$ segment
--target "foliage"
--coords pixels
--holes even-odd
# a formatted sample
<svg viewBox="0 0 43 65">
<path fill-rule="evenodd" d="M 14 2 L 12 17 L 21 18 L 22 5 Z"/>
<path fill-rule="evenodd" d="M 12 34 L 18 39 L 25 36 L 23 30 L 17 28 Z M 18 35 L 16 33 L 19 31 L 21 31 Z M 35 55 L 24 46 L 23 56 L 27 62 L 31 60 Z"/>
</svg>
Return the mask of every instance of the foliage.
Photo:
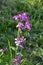
<svg viewBox="0 0 43 65">
<path fill-rule="evenodd" d="M 25 45 L 22 51 L 23 55 L 24 55 L 23 58 L 23 63 L 20 65 L 43 65 L 43 11 L 42 0 L 26 0 L 28 1 L 24 0 L 19 1 L 21 0 L 2 0 L 4 1 L 0 0 L 0 49 L 3 48 L 3 49 L 7 47 L 8 49 L 8 40 L 10 40 L 11 49 L 12 53 L 12 58 L 16 57 L 15 56 L 15 51 L 16 53 L 15 48 L 16 46 L 14 42 L 14 39 L 17 35 L 17 31 L 16 26 L 17 22 L 15 20 L 14 21 L 12 17 L 15 15 L 20 13 L 21 14 L 24 12 L 28 13 L 26 14 L 30 16 L 30 22 L 32 25 L 32 29 L 29 33 L 28 31 L 28 35 L 26 30 L 26 32 L 24 31 L 23 30 L 24 35 L 27 39 L 26 40 Z M 8 64 L 10 60 L 9 59 L 9 51 L 6 51 L 8 52 L 4 52 L 1 56 L 1 54 L 0 52 L 1 57 L 0 55 L 0 65 L 10 65 Z"/>
</svg>

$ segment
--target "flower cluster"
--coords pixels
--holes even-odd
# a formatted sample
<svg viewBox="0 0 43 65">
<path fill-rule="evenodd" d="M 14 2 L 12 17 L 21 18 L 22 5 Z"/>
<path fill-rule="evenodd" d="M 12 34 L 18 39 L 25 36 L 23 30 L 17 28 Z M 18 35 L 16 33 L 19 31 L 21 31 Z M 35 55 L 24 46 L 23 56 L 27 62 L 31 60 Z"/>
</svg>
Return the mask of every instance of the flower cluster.
<svg viewBox="0 0 43 65">
<path fill-rule="evenodd" d="M 21 63 L 22 61 L 21 57 L 18 57 L 14 58 L 14 63 L 16 64 L 17 63 Z"/>
<path fill-rule="evenodd" d="M 25 24 L 19 22 L 17 26 L 17 27 L 23 29 L 21 30 L 26 29 L 29 31 L 30 31 L 32 27 L 28 20 L 29 20 L 29 18 L 26 13 L 22 13 L 24 14 L 18 14 L 20 15 L 13 16 L 13 19 L 17 20 L 21 20 L 25 22 Z"/>
<path fill-rule="evenodd" d="M 32 27 L 29 21 L 29 18 L 26 13 L 22 13 L 24 14 L 21 14 L 13 16 L 13 20 L 14 19 L 18 21 L 22 21 L 17 23 L 19 24 L 16 26 L 18 29 L 24 30 L 27 29 L 29 31 L 30 31 Z M 20 37 L 20 36 L 16 38 L 15 39 L 15 44 L 18 46 L 23 47 L 24 45 L 24 41 L 27 39 L 23 37 L 25 36 Z M 21 63 L 22 60 L 21 57 L 18 57 L 14 58 L 14 63 Z M 19 35 L 20 35 L 20 34 L 19 33 Z"/>
<path fill-rule="evenodd" d="M 29 17 L 28 18 L 26 13 L 22 13 L 24 14 L 21 14 L 13 16 L 13 19 L 18 20 L 19 19 L 25 21 L 25 22 L 28 21 Z"/>
<path fill-rule="evenodd" d="M 22 30 L 26 29 L 26 26 L 22 23 L 20 21 L 16 27 L 23 29 Z"/>
<path fill-rule="evenodd" d="M 24 46 L 24 41 L 27 39 L 23 37 L 25 36 L 22 36 L 22 38 L 15 38 L 15 42 L 17 46 Z"/>
</svg>

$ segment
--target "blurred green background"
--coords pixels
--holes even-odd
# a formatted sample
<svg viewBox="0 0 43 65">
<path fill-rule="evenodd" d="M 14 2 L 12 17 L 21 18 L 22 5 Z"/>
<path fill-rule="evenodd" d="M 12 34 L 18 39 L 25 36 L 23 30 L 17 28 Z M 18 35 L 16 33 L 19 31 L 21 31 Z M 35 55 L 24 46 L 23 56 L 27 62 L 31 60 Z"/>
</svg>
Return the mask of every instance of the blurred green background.
<svg viewBox="0 0 43 65">
<path fill-rule="evenodd" d="M 23 31 L 24 35 L 27 39 L 26 43 L 22 52 L 24 56 L 23 55 L 23 59 L 24 57 L 22 65 L 43 65 L 43 4 L 42 6 L 43 1 L 41 0 L 0 0 L 0 48 L 4 48 L 8 47 L 7 44 L 8 43 L 7 40 L 9 37 L 11 44 L 11 46 L 15 47 L 14 39 L 17 35 L 17 31 L 16 27 L 17 23 L 15 20 L 14 21 L 12 17 L 17 14 L 22 14 L 24 12 L 28 13 L 27 14 L 30 18 L 30 22 L 32 25 L 32 29 L 29 33 L 28 31 L 28 35 L 27 32 L 24 31 L 24 33 Z M 0 65 L 8 65 L 7 62 L 8 62 L 8 58 L 7 57 L 9 56 L 5 55 L 8 53 L 4 54 L 4 58 L 3 55 L 0 59 Z M 12 50 L 13 56 L 14 58 L 14 53 Z"/>
</svg>

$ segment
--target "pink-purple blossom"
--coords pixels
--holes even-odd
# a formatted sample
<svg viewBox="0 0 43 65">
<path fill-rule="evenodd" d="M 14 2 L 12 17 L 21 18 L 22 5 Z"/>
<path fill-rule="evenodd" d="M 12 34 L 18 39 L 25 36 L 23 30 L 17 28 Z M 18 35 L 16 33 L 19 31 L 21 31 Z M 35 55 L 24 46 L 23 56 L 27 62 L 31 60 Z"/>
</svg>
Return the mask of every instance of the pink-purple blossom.
<svg viewBox="0 0 43 65">
<path fill-rule="evenodd" d="M 20 21 L 16 27 L 23 29 L 22 30 L 26 29 L 26 26 L 22 23 Z"/>
<path fill-rule="evenodd" d="M 28 22 L 28 17 L 26 13 L 23 13 L 21 17 L 22 17 L 22 20 L 26 22 L 27 20 Z"/>
<path fill-rule="evenodd" d="M 17 15 L 13 16 L 13 19 L 18 20 L 19 19 L 25 21 L 25 22 L 29 20 L 29 18 L 26 13 L 24 13 Z"/>
<path fill-rule="evenodd" d="M 29 22 L 25 22 L 25 25 L 22 23 L 20 21 L 16 27 L 21 28 L 23 30 L 27 29 L 28 30 L 30 31 L 32 27 L 32 26 Z"/>
<path fill-rule="evenodd" d="M 28 22 L 26 22 L 25 25 L 27 30 L 30 31 L 32 29 L 32 25 Z"/>
<path fill-rule="evenodd" d="M 22 36 L 22 38 L 15 38 L 15 42 L 17 46 L 22 46 L 20 47 L 24 46 L 24 41 L 27 39 L 23 37 L 25 36 Z"/>
<path fill-rule="evenodd" d="M 13 16 L 13 20 L 14 19 L 16 20 L 21 19 L 21 14 Z"/>
<path fill-rule="evenodd" d="M 24 24 L 21 22 L 20 21 L 16 27 L 21 28 L 23 30 L 25 30 L 26 29 L 30 31 L 32 27 L 32 26 L 29 22 L 29 15 L 28 17 L 26 13 L 22 13 L 22 14 L 15 15 L 13 18 L 13 19 L 18 20 L 19 19 L 26 22 Z"/>
<path fill-rule="evenodd" d="M 13 59 L 15 60 L 13 61 L 16 65 L 16 63 L 21 63 L 22 61 L 21 57 L 17 57 Z"/>
<path fill-rule="evenodd" d="M 18 20 L 18 15 L 16 15 L 12 17 L 14 18 L 12 19 Z"/>
</svg>

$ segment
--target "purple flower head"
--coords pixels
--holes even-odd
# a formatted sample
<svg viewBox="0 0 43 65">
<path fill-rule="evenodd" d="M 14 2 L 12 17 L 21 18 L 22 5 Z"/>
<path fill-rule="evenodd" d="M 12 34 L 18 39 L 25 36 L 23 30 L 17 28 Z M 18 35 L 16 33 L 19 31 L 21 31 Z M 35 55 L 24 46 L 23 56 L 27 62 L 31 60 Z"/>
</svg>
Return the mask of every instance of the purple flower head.
<svg viewBox="0 0 43 65">
<path fill-rule="evenodd" d="M 0 52 L 4 51 L 2 50 L 4 49 L 0 49 Z"/>
<path fill-rule="evenodd" d="M 22 16 L 27 17 L 27 14 L 25 13 L 23 13 Z"/>
<path fill-rule="evenodd" d="M 28 17 L 26 13 L 22 13 L 24 14 L 19 14 L 14 16 L 13 19 L 18 20 L 18 19 L 24 21 L 25 21 L 25 26 L 24 24 L 19 22 L 17 26 L 17 27 L 23 29 L 21 30 L 28 29 L 30 31 L 32 27 L 30 23 L 27 21 L 30 19 L 29 16 Z"/>
<path fill-rule="evenodd" d="M 15 60 L 13 61 L 16 65 L 16 63 L 21 63 L 22 61 L 21 57 L 17 57 L 13 59 Z"/>
<path fill-rule="evenodd" d="M 23 29 L 22 30 L 26 29 L 26 26 L 22 23 L 20 21 L 16 27 Z"/>
<path fill-rule="evenodd" d="M 21 14 L 13 16 L 13 20 L 14 19 L 16 20 L 21 19 Z"/>
<path fill-rule="evenodd" d="M 28 22 L 25 23 L 26 28 L 30 31 L 32 27 L 32 25 Z"/>
<path fill-rule="evenodd" d="M 21 14 L 19 14 L 18 17 L 18 19 L 22 20 L 21 19 Z"/>
<path fill-rule="evenodd" d="M 13 19 L 18 20 L 19 19 L 25 21 L 25 22 L 28 21 L 29 18 L 26 13 L 22 13 L 24 14 L 20 14 L 13 16 Z"/>
<path fill-rule="evenodd" d="M 22 36 L 22 38 L 15 38 L 15 42 L 17 46 L 19 46 L 23 47 L 24 45 L 24 41 L 27 39 L 23 37 L 25 36 Z"/>
<path fill-rule="evenodd" d="M 16 15 L 12 17 L 14 18 L 12 19 L 18 20 L 18 15 Z"/>
<path fill-rule="evenodd" d="M 27 20 L 28 22 L 28 18 L 26 13 L 23 13 L 22 16 L 22 20 L 26 22 Z"/>
</svg>

